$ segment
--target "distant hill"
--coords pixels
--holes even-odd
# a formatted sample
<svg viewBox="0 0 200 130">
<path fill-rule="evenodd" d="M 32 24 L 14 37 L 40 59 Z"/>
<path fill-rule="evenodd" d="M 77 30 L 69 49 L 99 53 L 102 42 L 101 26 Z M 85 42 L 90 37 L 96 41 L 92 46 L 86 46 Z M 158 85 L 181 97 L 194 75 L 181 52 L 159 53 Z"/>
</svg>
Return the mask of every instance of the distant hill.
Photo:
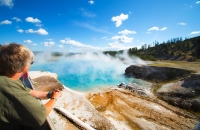
<svg viewBox="0 0 200 130">
<path fill-rule="evenodd" d="M 178 38 L 172 38 L 172 39 L 167 41 L 167 42 L 160 43 L 156 41 L 152 44 L 146 45 L 148 44 L 143 45 L 141 48 L 141 49 L 134 48 L 130 48 L 128 51 L 128 53 L 130 56 L 134 55 L 139 57 L 144 60 L 178 60 L 193 61 L 200 60 L 200 36 L 196 36 L 198 37 L 189 38 L 185 38 L 185 40 L 182 39 L 182 37 Z M 103 53 L 105 54 L 109 54 L 113 56 L 114 56 L 119 53 L 121 53 L 124 51 L 122 50 L 118 51 L 107 51 Z"/>
</svg>

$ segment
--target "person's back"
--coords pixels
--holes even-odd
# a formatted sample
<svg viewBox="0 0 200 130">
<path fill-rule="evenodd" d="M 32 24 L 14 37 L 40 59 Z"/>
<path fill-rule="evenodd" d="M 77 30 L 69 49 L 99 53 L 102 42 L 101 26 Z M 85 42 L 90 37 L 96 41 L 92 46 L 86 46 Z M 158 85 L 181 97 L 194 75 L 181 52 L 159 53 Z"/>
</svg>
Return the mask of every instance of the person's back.
<svg viewBox="0 0 200 130">
<path fill-rule="evenodd" d="M 46 113 L 45 106 L 39 103 L 39 101 L 35 98 L 29 94 L 30 90 L 31 89 L 26 88 L 20 80 L 13 80 L 5 76 L 0 76 L 0 105 L 1 103 L 0 112 L 1 112 L 0 119 L 1 120 L 0 125 L 0 130 L 2 126 L 3 127 L 9 127 L 9 129 L 23 126 L 38 127 L 42 125 L 45 121 L 46 117 Z"/>
<path fill-rule="evenodd" d="M 33 63 L 34 57 L 33 53 L 29 49 L 22 45 L 14 43 L 11 44 L 0 46 L 0 73 L 1 71 L 0 80 L 0 130 L 18 130 L 36 128 L 42 126 L 45 122 L 46 116 L 51 110 L 56 100 L 55 99 L 60 97 L 61 95 L 60 91 L 55 91 L 49 96 L 49 92 L 44 92 L 28 89 L 19 78 L 29 70 L 31 64 Z M 45 105 L 41 104 L 36 98 L 52 98 Z"/>
</svg>

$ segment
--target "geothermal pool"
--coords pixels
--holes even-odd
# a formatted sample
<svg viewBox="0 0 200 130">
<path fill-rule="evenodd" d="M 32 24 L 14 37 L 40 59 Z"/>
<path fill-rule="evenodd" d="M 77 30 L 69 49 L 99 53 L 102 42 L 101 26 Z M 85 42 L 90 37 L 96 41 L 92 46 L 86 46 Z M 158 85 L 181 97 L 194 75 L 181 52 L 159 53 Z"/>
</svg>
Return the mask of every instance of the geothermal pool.
<svg viewBox="0 0 200 130">
<path fill-rule="evenodd" d="M 118 59 L 114 59 L 108 56 L 102 55 L 85 54 L 83 57 L 83 55 L 79 55 L 68 57 L 62 57 L 53 61 L 49 61 L 40 60 L 41 56 L 37 56 L 36 55 L 34 64 L 31 66 L 30 71 L 47 71 L 55 73 L 58 75 L 58 80 L 67 87 L 68 87 L 74 90 L 83 91 L 97 90 L 102 88 L 115 87 L 122 82 L 125 82 L 126 84 L 131 83 L 135 83 L 143 87 L 147 87 L 150 85 L 149 84 L 141 80 L 132 78 L 128 78 L 124 76 L 125 70 L 129 65 L 129 64 L 123 62 Z M 41 59 L 46 59 L 48 60 L 48 58 L 43 58 Z M 132 63 L 135 64 L 135 62 Z"/>
</svg>

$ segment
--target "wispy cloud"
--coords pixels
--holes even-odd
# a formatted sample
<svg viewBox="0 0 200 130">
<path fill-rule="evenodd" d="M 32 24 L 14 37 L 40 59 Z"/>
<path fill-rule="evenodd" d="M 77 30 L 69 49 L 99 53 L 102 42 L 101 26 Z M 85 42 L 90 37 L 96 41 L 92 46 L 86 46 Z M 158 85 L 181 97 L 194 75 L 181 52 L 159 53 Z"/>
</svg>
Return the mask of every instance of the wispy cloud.
<svg viewBox="0 0 200 130">
<path fill-rule="evenodd" d="M 107 37 L 105 36 L 100 39 L 107 39 Z"/>
<path fill-rule="evenodd" d="M 43 42 L 43 45 L 46 46 L 51 46 L 55 44 L 55 42 L 51 41 L 47 42 Z"/>
<path fill-rule="evenodd" d="M 126 50 L 130 48 L 132 48 L 132 46 L 124 46 L 124 44 L 120 44 L 120 43 L 115 42 L 113 43 L 109 43 L 105 49 L 108 50 Z"/>
<path fill-rule="evenodd" d="M 200 2 L 200 1 L 197 1 L 196 4 L 199 4 Z"/>
<path fill-rule="evenodd" d="M 69 38 L 65 38 L 64 40 L 60 40 L 60 43 L 68 45 L 77 47 L 82 48 L 88 49 L 86 48 L 96 50 L 100 50 L 102 49 L 98 47 L 94 47 L 90 45 L 83 44 L 77 41 L 73 40 Z"/>
<path fill-rule="evenodd" d="M 167 27 L 164 27 L 159 30 L 162 31 L 163 31 L 167 29 Z"/>
<path fill-rule="evenodd" d="M 160 29 L 158 28 L 160 27 L 155 26 L 153 27 L 148 29 L 147 32 L 148 33 L 150 34 L 152 30 L 153 31 L 160 31 L 158 30 L 163 31 L 167 29 L 167 27 L 164 27 Z"/>
<path fill-rule="evenodd" d="M 191 35 L 198 34 L 200 33 L 200 31 L 194 31 L 190 33 Z"/>
<path fill-rule="evenodd" d="M 100 27 L 96 27 L 84 22 L 79 22 L 75 21 L 74 24 L 76 26 L 78 26 L 86 28 L 94 31 L 97 32 L 109 34 L 111 34 L 106 28 Z"/>
<path fill-rule="evenodd" d="M 126 29 L 117 33 L 125 35 L 132 34 L 136 34 L 136 32 L 135 31 L 131 31 Z"/>
<path fill-rule="evenodd" d="M 186 23 L 180 22 L 182 23 L 178 23 L 178 25 L 186 25 Z"/>
<path fill-rule="evenodd" d="M 21 29 L 16 30 L 20 33 L 23 33 L 25 31 Z"/>
<path fill-rule="evenodd" d="M 28 22 L 35 23 L 40 23 L 41 21 L 39 19 L 31 17 L 27 17 L 25 20 Z"/>
<path fill-rule="evenodd" d="M 116 36 L 118 35 L 115 36 L 110 39 L 113 40 L 118 43 L 131 43 L 132 42 L 134 38 L 130 38 L 124 35 L 120 36 Z"/>
<path fill-rule="evenodd" d="M 32 41 L 30 40 L 24 40 L 25 43 L 32 43 Z"/>
<path fill-rule="evenodd" d="M 67 38 L 64 40 L 60 40 L 60 43 L 63 43 L 69 45 L 80 47 L 91 47 L 91 45 L 86 45 L 74 40 L 70 39 L 71 38 Z"/>
<path fill-rule="evenodd" d="M 12 19 L 17 21 L 15 22 L 22 22 L 22 20 L 21 19 L 17 17 L 13 17 Z"/>
<path fill-rule="evenodd" d="M 14 6 L 13 1 L 14 0 L 0 0 L 0 5 L 3 6 L 9 6 L 7 7 L 12 8 Z"/>
<path fill-rule="evenodd" d="M 80 8 L 81 11 L 83 16 L 90 17 L 96 17 L 96 14 L 93 13 L 88 11 L 83 8 Z"/>
<path fill-rule="evenodd" d="M 153 30 L 158 31 L 159 29 L 160 28 L 155 26 L 147 30 L 150 31 L 155 31 Z"/>
<path fill-rule="evenodd" d="M 48 32 L 44 29 L 41 28 L 37 30 L 30 29 L 26 30 L 26 33 L 36 33 L 42 35 L 48 35 Z"/>
<path fill-rule="evenodd" d="M 5 21 L 0 22 L 0 25 L 7 24 L 12 24 L 12 22 L 8 20 L 3 20 Z"/>
<path fill-rule="evenodd" d="M 111 19 L 114 23 L 115 21 L 116 27 L 118 27 L 123 23 L 121 22 L 127 19 L 128 19 L 128 15 L 129 14 L 125 15 L 123 13 L 118 16 L 111 17 L 113 18 Z"/>
<path fill-rule="evenodd" d="M 93 0 L 89 0 L 88 3 L 92 5 L 93 3 L 94 5 L 94 1 Z"/>
</svg>

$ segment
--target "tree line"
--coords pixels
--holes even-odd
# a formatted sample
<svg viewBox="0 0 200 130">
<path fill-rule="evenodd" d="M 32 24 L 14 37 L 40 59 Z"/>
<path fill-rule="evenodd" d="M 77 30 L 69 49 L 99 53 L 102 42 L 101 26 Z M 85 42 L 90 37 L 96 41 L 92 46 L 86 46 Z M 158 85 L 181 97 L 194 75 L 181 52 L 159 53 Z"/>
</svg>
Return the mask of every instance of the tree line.
<svg viewBox="0 0 200 130">
<path fill-rule="evenodd" d="M 136 47 L 128 49 L 128 53 L 130 56 L 134 55 L 140 57 L 141 59 L 148 60 L 167 60 L 171 59 L 173 60 L 180 59 L 184 60 L 185 59 L 193 61 L 200 58 L 200 36 L 196 36 L 198 37 L 189 38 L 185 38 L 184 41 L 182 37 L 174 38 L 171 39 L 166 42 L 159 43 L 158 41 L 155 41 L 151 44 L 145 44 L 139 49 Z M 122 52 L 124 50 L 119 50 L 121 51 L 107 51 L 103 53 L 108 54 L 112 55 L 110 56 L 114 56 L 117 54 Z"/>
</svg>

